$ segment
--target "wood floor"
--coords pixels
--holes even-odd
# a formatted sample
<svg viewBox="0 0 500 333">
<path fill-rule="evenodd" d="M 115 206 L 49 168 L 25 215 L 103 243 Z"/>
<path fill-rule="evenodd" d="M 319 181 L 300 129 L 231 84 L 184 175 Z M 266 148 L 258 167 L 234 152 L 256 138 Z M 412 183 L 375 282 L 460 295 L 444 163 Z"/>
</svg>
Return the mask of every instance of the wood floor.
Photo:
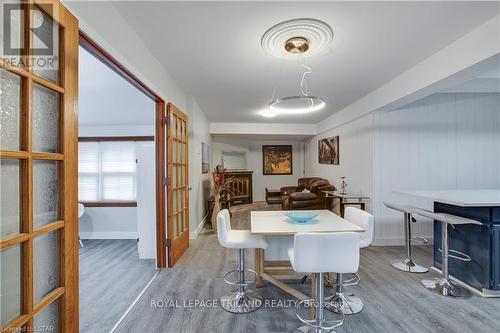
<svg viewBox="0 0 500 333">
<path fill-rule="evenodd" d="M 83 240 L 85 246 L 79 250 L 80 275 L 80 333 L 94 333 L 109 332 L 127 309 L 154 275 L 156 271 L 154 260 L 138 260 L 137 240 Z"/>
<path fill-rule="evenodd" d="M 161 272 L 119 327 L 116 332 L 176 332 L 230 333 L 239 332 L 291 332 L 300 325 L 295 316 L 293 305 L 286 301 L 295 299 L 269 283 L 259 290 L 268 302 L 266 306 L 253 313 L 242 315 L 231 314 L 210 303 L 216 301 L 231 289 L 221 280 L 224 272 L 235 268 L 237 264 L 236 251 L 222 248 L 218 243 L 215 234 L 206 227 L 175 267 Z M 389 260 L 403 256 L 403 247 L 371 247 L 362 250 L 359 274 L 361 278 L 360 285 L 349 289 L 364 300 L 365 308 L 361 313 L 346 317 L 345 324 L 335 332 L 410 332 L 414 333 L 431 332 L 460 332 L 491 333 L 500 331 L 500 299 L 487 299 L 474 296 L 467 300 L 444 298 L 429 292 L 420 285 L 420 279 L 434 275 L 430 273 L 419 275 L 407 274 L 394 269 L 389 264 Z M 249 209 L 240 206 L 233 211 L 232 223 L 234 228 L 248 228 Z M 416 261 L 428 266 L 432 263 L 430 247 L 419 247 L 414 249 Z M 253 251 L 246 254 L 248 266 L 253 267 Z M 308 293 L 309 284 L 298 286 Z M 194 305 L 195 300 L 204 301 L 203 304 Z M 275 306 L 271 306 L 270 301 L 276 301 Z"/>
</svg>

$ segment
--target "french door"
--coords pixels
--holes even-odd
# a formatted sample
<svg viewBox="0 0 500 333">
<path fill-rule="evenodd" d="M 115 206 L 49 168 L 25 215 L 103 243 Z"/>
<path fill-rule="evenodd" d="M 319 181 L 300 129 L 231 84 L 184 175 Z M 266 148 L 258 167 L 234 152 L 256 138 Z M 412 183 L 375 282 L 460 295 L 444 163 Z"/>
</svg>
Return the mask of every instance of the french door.
<svg viewBox="0 0 500 333">
<path fill-rule="evenodd" d="M 188 173 L 188 120 L 187 116 L 172 104 L 168 102 L 167 109 L 167 174 L 168 178 L 167 187 L 168 216 L 167 225 L 168 261 L 169 267 L 173 266 L 181 257 L 189 245 L 189 196 Z"/>
<path fill-rule="evenodd" d="M 57 1 L 41 1 L 17 2 L 2 1 L 4 32 L 4 48 L 0 61 L 1 137 L 0 142 L 1 206 L 0 229 L 1 295 L 1 331 L 33 332 L 37 331 L 64 332 L 78 332 L 78 245 L 77 206 L 77 119 L 78 21 Z"/>
</svg>

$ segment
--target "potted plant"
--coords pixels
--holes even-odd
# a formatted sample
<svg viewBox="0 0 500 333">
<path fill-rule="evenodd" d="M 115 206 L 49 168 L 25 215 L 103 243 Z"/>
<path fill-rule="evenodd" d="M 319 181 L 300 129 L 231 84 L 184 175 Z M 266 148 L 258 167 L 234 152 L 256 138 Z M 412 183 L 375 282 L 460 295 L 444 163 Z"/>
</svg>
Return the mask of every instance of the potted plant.
<svg viewBox="0 0 500 333">
<path fill-rule="evenodd" d="M 219 172 L 215 168 L 212 172 L 213 187 L 214 203 L 214 207 L 212 213 L 211 222 L 212 227 L 215 231 L 217 227 L 217 222 L 216 220 L 218 212 L 221 210 L 221 198 L 232 193 L 231 184 L 234 178 L 229 176 L 225 169 Z"/>
</svg>

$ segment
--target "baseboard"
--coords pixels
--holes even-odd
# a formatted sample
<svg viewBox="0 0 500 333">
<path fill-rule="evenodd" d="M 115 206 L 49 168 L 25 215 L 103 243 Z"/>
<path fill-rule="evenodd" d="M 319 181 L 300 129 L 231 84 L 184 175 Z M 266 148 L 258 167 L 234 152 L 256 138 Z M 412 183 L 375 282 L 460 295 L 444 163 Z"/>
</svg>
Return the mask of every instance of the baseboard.
<svg viewBox="0 0 500 333">
<path fill-rule="evenodd" d="M 401 238 L 397 237 L 399 238 L 376 238 L 373 240 L 371 245 L 376 246 L 398 246 L 405 245 L 405 241 L 404 238 Z M 428 244 L 426 245 L 432 245 L 433 243 L 433 236 L 426 236 L 428 237 L 423 237 L 428 240 Z M 422 245 L 424 244 L 419 244 L 415 242 L 411 245 L 414 246 Z"/>
<path fill-rule="evenodd" d="M 190 237 L 188 237 L 192 240 L 196 239 L 203 228 L 206 222 L 208 215 L 208 214 L 203 217 L 203 218 L 194 231 L 190 231 Z"/>
<path fill-rule="evenodd" d="M 138 237 L 138 233 L 136 232 L 79 232 L 79 235 L 81 239 L 137 239 Z"/>
</svg>

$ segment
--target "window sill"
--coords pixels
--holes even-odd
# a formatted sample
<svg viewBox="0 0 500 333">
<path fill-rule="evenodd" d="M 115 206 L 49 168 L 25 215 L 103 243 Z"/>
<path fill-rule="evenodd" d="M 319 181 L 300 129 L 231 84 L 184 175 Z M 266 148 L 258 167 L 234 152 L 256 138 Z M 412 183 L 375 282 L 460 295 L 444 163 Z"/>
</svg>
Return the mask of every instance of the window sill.
<svg viewBox="0 0 500 333">
<path fill-rule="evenodd" d="M 135 202 L 81 202 L 84 206 L 85 207 L 137 207 L 137 202 L 133 201 Z"/>
</svg>

